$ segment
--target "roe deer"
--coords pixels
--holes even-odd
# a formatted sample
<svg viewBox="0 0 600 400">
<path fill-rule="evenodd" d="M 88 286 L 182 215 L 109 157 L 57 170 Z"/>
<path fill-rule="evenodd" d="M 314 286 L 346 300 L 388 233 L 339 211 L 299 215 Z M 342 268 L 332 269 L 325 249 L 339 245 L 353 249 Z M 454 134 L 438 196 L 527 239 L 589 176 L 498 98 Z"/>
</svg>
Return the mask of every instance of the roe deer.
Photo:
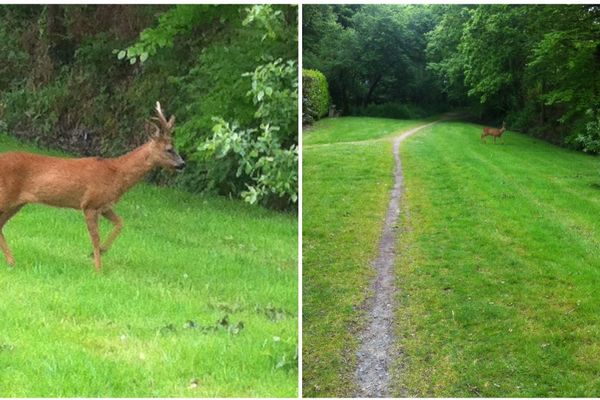
<svg viewBox="0 0 600 400">
<path fill-rule="evenodd" d="M 484 142 L 485 144 L 485 137 L 488 136 L 493 136 L 494 138 L 494 143 L 496 143 L 496 138 L 499 137 L 502 139 L 502 143 L 504 143 L 504 141 L 502 137 L 503 133 L 506 131 L 505 122 L 503 122 L 502 127 L 501 129 L 485 127 L 483 129 L 483 133 L 481 134 L 481 138 Z"/>
<path fill-rule="evenodd" d="M 1 229 L 27 203 L 38 203 L 58 207 L 72 208 L 83 211 L 93 246 L 94 263 L 97 271 L 101 270 L 101 253 L 107 252 L 122 229 L 122 220 L 112 209 L 122 195 L 137 183 L 154 167 L 162 167 L 174 170 L 184 169 L 185 163 L 175 150 L 172 141 L 172 132 L 175 121 L 174 115 L 168 120 L 164 117 L 159 101 L 156 105 L 157 117 L 153 117 L 159 124 L 148 121 L 145 126 L 146 132 L 153 133 L 146 143 L 126 154 L 116 158 L 106 158 L 95 157 L 72 159 L 53 157 L 21 152 L 11 152 L 0 154 L 0 248 L 4 254 L 9 265 L 14 265 L 14 260 Z M 97 223 L 101 214 L 115 226 L 106 240 L 101 246 Z"/>
</svg>

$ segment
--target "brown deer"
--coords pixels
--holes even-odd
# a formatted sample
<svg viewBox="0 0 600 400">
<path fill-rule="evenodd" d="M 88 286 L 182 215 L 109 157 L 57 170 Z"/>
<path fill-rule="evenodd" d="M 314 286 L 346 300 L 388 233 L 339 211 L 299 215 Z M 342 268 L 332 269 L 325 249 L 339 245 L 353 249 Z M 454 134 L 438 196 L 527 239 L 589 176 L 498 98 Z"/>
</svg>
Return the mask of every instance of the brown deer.
<svg viewBox="0 0 600 400">
<path fill-rule="evenodd" d="M 97 271 L 101 270 L 101 253 L 107 252 L 122 229 L 122 219 L 114 212 L 113 208 L 123 194 L 135 185 L 151 170 L 157 166 L 173 170 L 182 170 L 185 166 L 185 162 L 175 150 L 172 141 L 172 132 L 175 121 L 174 115 L 168 120 L 164 117 L 159 101 L 156 106 L 157 117 L 153 117 L 159 124 L 148 121 L 145 126 L 146 132 L 151 133 L 151 137 L 146 143 L 126 154 L 116 158 L 104 158 L 96 157 L 73 159 L 59 158 L 21 152 L 11 152 L 0 154 L 0 248 L 4 254 L 9 265 L 14 265 L 14 259 L 2 232 L 4 225 L 25 205 L 31 203 L 41 203 L 49 206 L 71 208 L 83 211 L 93 246 L 94 263 Z M 100 244 L 98 225 L 100 215 L 109 220 L 115 226 L 104 243 Z"/>
<path fill-rule="evenodd" d="M 496 138 L 499 137 L 502 139 L 502 143 L 504 143 L 504 141 L 502 137 L 503 134 L 506 130 L 505 122 L 503 122 L 502 126 L 503 127 L 499 129 L 497 128 L 484 127 L 483 129 L 483 133 L 481 135 L 481 139 L 485 144 L 486 142 L 485 137 L 488 136 L 493 136 L 494 138 L 494 145 L 496 142 Z"/>
</svg>

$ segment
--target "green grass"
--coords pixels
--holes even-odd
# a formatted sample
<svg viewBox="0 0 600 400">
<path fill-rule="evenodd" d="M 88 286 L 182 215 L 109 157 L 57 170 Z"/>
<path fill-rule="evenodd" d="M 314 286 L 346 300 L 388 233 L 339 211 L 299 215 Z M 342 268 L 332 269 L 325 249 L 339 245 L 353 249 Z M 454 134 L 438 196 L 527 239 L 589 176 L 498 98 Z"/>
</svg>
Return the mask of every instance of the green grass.
<svg viewBox="0 0 600 400">
<path fill-rule="evenodd" d="M 358 117 L 344 117 L 340 118 L 327 118 L 318 121 L 303 134 L 303 145 L 309 145 L 328 144 L 346 142 L 370 140 L 393 137 L 397 133 L 411 128 L 421 124 L 424 121 L 418 120 L 401 120 L 382 118 Z"/>
<path fill-rule="evenodd" d="M 378 242 L 392 184 L 393 159 L 391 142 L 387 140 L 366 141 L 370 138 L 379 138 L 399 129 L 416 125 L 418 121 L 398 121 L 386 120 L 386 134 L 371 128 L 370 124 L 374 119 L 340 118 L 320 121 L 304 139 L 311 138 L 313 143 L 322 143 L 328 138 L 338 142 L 328 146 L 304 147 L 303 155 L 303 395 L 309 397 L 323 396 L 330 397 L 352 396 L 357 390 L 354 383 L 355 357 L 357 346 L 356 334 L 362 323 L 360 306 L 364 303 L 373 273 L 369 263 L 377 254 Z M 360 143 L 340 143 L 345 138 L 353 142 L 359 138 L 365 141 Z M 361 132 L 349 131 L 347 126 L 356 126 Z"/>
<path fill-rule="evenodd" d="M 125 195 L 115 210 L 124 218 L 124 230 L 109 253 L 103 257 L 103 272 L 96 274 L 90 255 L 91 246 L 82 214 L 76 211 L 28 205 L 5 226 L 5 235 L 17 261 L 16 268 L 8 268 L 2 256 L 0 263 L 0 285 L 2 289 L 0 335 L 0 397 L 265 397 L 292 397 L 297 395 L 297 237 L 297 220 L 294 216 L 272 212 L 222 198 L 194 196 L 180 191 L 141 184 Z M 0 151 L 26 147 L 0 135 Z M 216 324 L 227 315 L 229 324 Z M 104 236 L 110 225 L 103 224 Z M 244 327 L 238 333 L 240 320 Z"/>
<path fill-rule="evenodd" d="M 479 139 L 481 126 L 448 121 L 411 136 L 401 147 L 406 187 L 398 272 L 401 306 L 398 310 L 398 332 L 405 357 L 395 370 L 402 378 L 396 384 L 397 394 L 403 386 L 411 396 L 444 397 L 597 397 L 600 393 L 600 163 L 598 158 L 562 149 L 520 134 L 507 132 L 504 145 L 482 144 Z"/>
<path fill-rule="evenodd" d="M 479 139 L 481 126 L 456 122 L 444 122 L 427 129 L 408 139 L 401 147 L 406 189 L 403 199 L 402 226 L 399 242 L 398 281 L 400 306 L 397 313 L 397 333 L 403 353 L 392 372 L 401 378 L 393 385 L 397 395 L 463 397 L 599 396 L 600 392 L 600 290 L 600 160 L 512 132 L 505 134 L 506 145 L 482 144 Z M 304 148 L 303 315 L 303 388 L 305 396 L 348 396 L 354 393 L 356 334 L 362 323 L 360 306 L 365 298 L 372 273 L 368 263 L 374 258 L 391 182 L 392 159 L 389 138 L 394 130 L 376 131 L 365 128 L 369 120 L 352 119 L 351 124 L 361 132 L 349 132 L 349 118 L 321 121 L 303 138 L 313 144 L 337 143 Z"/>
</svg>

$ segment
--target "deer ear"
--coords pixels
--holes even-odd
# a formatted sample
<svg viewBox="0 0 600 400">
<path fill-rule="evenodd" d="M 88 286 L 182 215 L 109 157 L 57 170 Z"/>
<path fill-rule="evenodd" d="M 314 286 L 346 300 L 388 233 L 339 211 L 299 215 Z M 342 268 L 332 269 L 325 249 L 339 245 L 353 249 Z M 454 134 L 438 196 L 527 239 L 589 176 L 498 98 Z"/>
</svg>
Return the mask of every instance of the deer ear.
<svg viewBox="0 0 600 400">
<path fill-rule="evenodd" d="M 144 126 L 146 132 L 151 138 L 155 139 L 160 137 L 160 128 L 155 124 L 153 122 L 147 121 Z"/>
</svg>

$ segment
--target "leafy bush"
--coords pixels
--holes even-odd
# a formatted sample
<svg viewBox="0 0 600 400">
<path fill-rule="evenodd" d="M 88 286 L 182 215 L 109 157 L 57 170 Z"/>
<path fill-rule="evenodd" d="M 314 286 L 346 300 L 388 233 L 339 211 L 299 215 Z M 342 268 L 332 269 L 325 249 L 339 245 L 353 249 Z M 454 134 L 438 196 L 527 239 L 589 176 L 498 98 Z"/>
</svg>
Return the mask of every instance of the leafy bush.
<svg viewBox="0 0 600 400">
<path fill-rule="evenodd" d="M 61 111 L 66 104 L 69 95 L 64 77 L 58 79 L 47 85 L 37 90 L 29 90 L 25 88 L 19 88 L 5 93 L 2 100 L 5 105 L 4 111 L 7 124 L 14 129 L 27 129 L 34 126 L 36 130 L 41 136 L 47 136 L 54 132 L 58 123 Z"/>
<path fill-rule="evenodd" d="M 360 108 L 355 108 L 352 112 L 353 115 L 388 118 L 403 119 L 416 119 L 425 117 L 428 113 L 424 110 L 416 105 L 403 104 L 392 102 L 379 104 L 371 104 L 366 107 Z"/>
<path fill-rule="evenodd" d="M 585 126 L 585 130 L 584 133 L 580 133 L 575 139 L 576 143 L 580 145 L 583 151 L 596 154 L 600 154 L 600 113 L 596 112 L 595 114 L 593 109 L 588 109 L 586 113 L 586 117 L 588 117 L 588 121 Z"/>
<path fill-rule="evenodd" d="M 298 200 L 298 151 L 294 143 L 297 137 L 297 124 L 296 111 L 298 95 L 297 84 L 297 70 L 295 62 L 291 61 L 284 63 L 279 59 L 271 63 L 258 67 L 253 73 L 244 75 L 251 77 L 251 88 L 247 95 L 252 98 L 256 108 L 254 124 L 247 128 L 241 128 L 237 122 L 230 123 L 221 118 L 215 118 L 216 124 L 213 128 L 214 136 L 198 147 L 198 156 L 205 159 L 225 158 L 229 161 L 233 160 L 233 164 L 236 168 L 235 176 L 246 185 L 246 190 L 241 191 L 242 198 L 251 204 L 260 203 L 287 209 Z"/>
<path fill-rule="evenodd" d="M 9 89 L 23 79 L 24 75 L 22 68 L 27 61 L 28 57 L 27 53 L 19 46 L 18 39 L 14 33 L 6 26 L 0 23 L 0 53 L 3 55 L 0 58 L 0 92 Z"/>
<path fill-rule="evenodd" d="M 258 5 L 250 7 L 228 6 L 185 6 L 176 6 L 161 16 L 159 26 L 142 31 L 139 42 L 117 53 L 117 57 L 128 59 L 130 63 L 148 65 L 164 57 L 178 37 L 188 35 L 200 24 L 220 28 L 208 44 L 198 41 L 202 48 L 197 56 L 191 59 L 191 67 L 188 73 L 171 79 L 178 92 L 174 99 L 179 121 L 176 137 L 180 151 L 192 161 L 179 181 L 185 187 L 194 191 L 213 191 L 221 194 L 240 196 L 252 204 L 258 203 L 275 208 L 287 208 L 297 200 L 297 67 L 294 61 L 282 62 L 296 56 L 297 34 L 294 23 L 296 17 L 294 8 L 268 5 Z"/>
<path fill-rule="evenodd" d="M 320 71 L 307 69 L 303 69 L 302 73 L 303 87 L 303 115 L 307 115 L 303 119 L 310 120 L 316 120 L 328 114 L 330 103 L 330 97 L 328 84 L 325 76 Z"/>
</svg>

